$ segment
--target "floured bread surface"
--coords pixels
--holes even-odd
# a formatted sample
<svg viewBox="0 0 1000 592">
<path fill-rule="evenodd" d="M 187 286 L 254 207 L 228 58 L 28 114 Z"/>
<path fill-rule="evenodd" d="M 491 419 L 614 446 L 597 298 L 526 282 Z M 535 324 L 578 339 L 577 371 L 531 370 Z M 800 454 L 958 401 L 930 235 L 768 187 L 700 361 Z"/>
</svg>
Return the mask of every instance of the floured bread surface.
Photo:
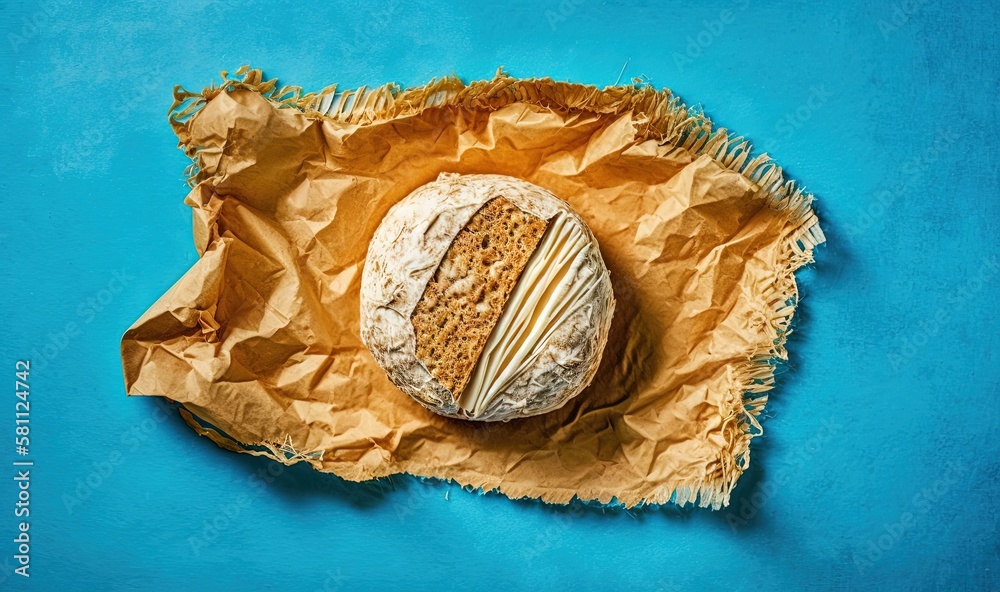
<svg viewBox="0 0 1000 592">
<path fill-rule="evenodd" d="M 593 381 L 607 340 L 615 305 L 610 278 L 595 237 L 580 216 L 570 206 L 542 188 L 519 179 L 498 175 L 463 175 L 444 173 L 435 181 L 418 188 L 388 211 L 371 240 L 362 276 L 360 332 L 364 343 L 395 386 L 434 412 L 451 417 L 484 421 L 503 421 L 557 410 Z"/>
<path fill-rule="evenodd" d="M 436 273 L 428 284 L 411 318 L 416 337 L 416 354 L 436 379 L 453 394 L 462 392 L 492 331 L 504 308 L 510 294 L 546 229 L 546 222 L 538 217 L 523 211 L 503 197 L 497 197 L 486 203 L 458 234 L 446 253 Z"/>
</svg>

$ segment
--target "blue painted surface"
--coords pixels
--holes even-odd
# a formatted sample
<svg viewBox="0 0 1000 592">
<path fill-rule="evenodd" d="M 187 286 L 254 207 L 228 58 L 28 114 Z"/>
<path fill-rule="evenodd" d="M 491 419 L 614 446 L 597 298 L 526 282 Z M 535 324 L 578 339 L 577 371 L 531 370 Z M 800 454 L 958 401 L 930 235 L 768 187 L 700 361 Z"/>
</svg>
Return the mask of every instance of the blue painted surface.
<svg viewBox="0 0 1000 592">
<path fill-rule="evenodd" d="M 1000 588 L 998 521 L 998 284 L 998 52 L 996 3 L 911 0 L 897 2 L 618 2 L 536 0 L 470 8 L 459 2 L 388 3 L 326 2 L 279 9 L 266 2 L 189 2 L 156 6 L 56 0 L 0 6 L 6 174 L 2 178 L 2 367 L 10 387 L 15 359 L 31 356 L 31 579 L 14 575 L 13 391 L 0 400 L 0 580 L 4 589 L 138 590 L 204 587 L 218 590 L 517 589 L 757 590 L 912 589 L 975 590 Z M 182 171 L 187 163 L 164 119 L 173 83 L 199 90 L 222 70 L 250 63 L 283 80 L 315 90 L 334 80 L 347 87 L 395 80 L 409 86 L 452 71 L 467 79 L 489 77 L 501 63 L 515 76 L 546 76 L 603 85 L 614 83 L 627 59 L 623 80 L 639 75 L 705 106 L 710 116 L 770 149 L 791 174 L 816 192 L 829 244 L 818 252 L 818 265 L 800 274 L 803 297 L 786 367 L 730 511 L 654 509 L 631 511 L 552 507 L 403 478 L 378 486 L 355 485 L 296 466 L 272 477 L 264 460 L 224 452 L 146 399 L 125 399 L 118 355 L 119 335 L 195 261 Z"/>
</svg>

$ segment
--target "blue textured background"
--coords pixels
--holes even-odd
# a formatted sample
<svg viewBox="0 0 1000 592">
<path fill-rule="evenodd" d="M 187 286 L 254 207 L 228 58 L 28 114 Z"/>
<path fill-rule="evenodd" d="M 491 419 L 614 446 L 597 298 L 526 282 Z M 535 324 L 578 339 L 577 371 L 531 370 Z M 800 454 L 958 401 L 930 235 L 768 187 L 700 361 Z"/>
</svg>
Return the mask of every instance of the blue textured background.
<svg viewBox="0 0 1000 592">
<path fill-rule="evenodd" d="M 4 161 L 0 234 L 3 344 L 0 366 L 11 381 L 15 359 L 32 357 L 31 579 L 14 575 L 13 391 L 0 392 L 0 579 L 2 588 L 291 590 L 428 589 L 598 589 L 674 590 L 997 589 L 1000 585 L 998 521 L 998 263 L 998 48 L 996 3 L 939 0 L 703 3 L 575 0 L 495 3 L 399 2 L 372 6 L 338 1 L 278 9 L 265 2 L 187 2 L 161 5 L 53 0 L 0 3 Z M 346 87 L 395 81 L 410 86 L 453 71 L 468 80 L 491 76 L 500 63 L 516 76 L 544 76 L 603 85 L 614 83 L 627 59 L 623 80 L 644 76 L 773 152 L 789 172 L 815 192 L 829 244 L 818 251 L 818 265 L 799 274 L 803 296 L 785 370 L 766 410 L 765 435 L 752 444 L 753 467 L 742 477 L 729 510 L 563 508 L 466 492 L 452 485 L 397 478 L 380 486 L 349 484 L 299 466 L 281 471 L 267 461 L 222 451 L 144 398 L 125 399 L 118 353 L 119 335 L 196 260 L 183 175 L 186 162 L 165 119 L 173 83 L 199 90 L 225 69 L 248 63 L 313 91 L 335 80 Z"/>
</svg>

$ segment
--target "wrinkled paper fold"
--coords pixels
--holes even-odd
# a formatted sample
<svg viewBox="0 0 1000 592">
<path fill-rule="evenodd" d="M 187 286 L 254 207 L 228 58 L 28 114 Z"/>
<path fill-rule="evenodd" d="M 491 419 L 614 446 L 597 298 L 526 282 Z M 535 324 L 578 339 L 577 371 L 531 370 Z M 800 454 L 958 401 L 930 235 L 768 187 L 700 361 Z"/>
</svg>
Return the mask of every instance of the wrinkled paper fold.
<svg viewBox="0 0 1000 592">
<path fill-rule="evenodd" d="M 633 505 L 672 501 L 721 508 L 749 460 L 749 440 L 761 431 L 756 418 L 764 406 L 796 302 L 795 269 L 812 260 L 812 248 L 824 239 L 806 195 L 766 155 L 750 159 L 749 146 L 686 107 L 668 92 L 641 86 L 598 88 L 543 79 L 518 80 L 505 75 L 466 85 L 451 76 L 408 91 L 395 86 L 339 92 L 333 87 L 311 94 L 263 80 L 259 70 L 242 69 L 200 94 L 177 90 L 171 121 L 185 151 L 194 159 L 189 197 L 200 260 L 125 333 L 121 348 L 128 394 L 165 396 L 180 403 L 187 423 L 225 448 L 270 456 L 286 463 L 303 461 L 349 480 L 365 480 L 404 472 L 561 504 L 578 498 Z M 389 207 L 442 172 L 506 174 L 538 184 L 570 203 L 592 228 L 611 274 L 618 305 L 603 362 L 592 385 L 558 412 L 502 424 L 480 424 L 436 416 L 394 388 L 359 340 L 359 284 L 368 242 Z"/>
</svg>

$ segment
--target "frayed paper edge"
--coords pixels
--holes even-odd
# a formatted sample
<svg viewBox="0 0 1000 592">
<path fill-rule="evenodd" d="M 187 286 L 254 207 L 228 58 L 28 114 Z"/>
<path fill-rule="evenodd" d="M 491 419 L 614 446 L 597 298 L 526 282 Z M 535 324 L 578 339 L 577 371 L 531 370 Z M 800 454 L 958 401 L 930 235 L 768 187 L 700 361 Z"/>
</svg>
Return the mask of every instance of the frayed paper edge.
<svg viewBox="0 0 1000 592">
<path fill-rule="evenodd" d="M 548 503 L 565 504 L 577 499 L 632 507 L 670 503 L 719 509 L 728 505 L 737 480 L 749 466 L 751 439 L 764 433 L 759 420 L 775 382 L 774 373 L 777 364 L 788 359 L 784 346 L 799 298 L 794 271 L 813 261 L 813 249 L 826 240 L 812 206 L 814 196 L 786 176 L 766 152 L 751 159 L 752 145 L 742 137 L 731 135 L 726 128 L 714 128 L 711 120 L 697 107 L 688 107 L 668 89 L 656 90 L 647 84 L 614 86 L 599 90 L 594 86 L 543 79 L 515 79 L 499 68 L 494 78 L 465 84 L 454 75 L 434 80 L 424 86 L 405 89 L 393 83 L 378 87 L 339 91 L 336 84 L 307 94 L 300 86 L 278 86 L 277 79 L 265 80 L 261 70 L 243 66 L 233 72 L 221 71 L 222 82 L 195 93 L 176 86 L 168 117 L 182 148 L 193 161 L 185 172 L 191 187 L 208 177 L 199 167 L 199 146 L 191 145 L 190 124 L 203 106 L 221 93 L 242 90 L 254 91 L 280 108 L 295 108 L 308 117 L 346 124 L 367 124 L 418 114 L 425 109 L 450 105 L 494 111 L 512 103 L 528 103 L 557 110 L 612 114 L 631 112 L 636 114 L 635 142 L 652 139 L 687 150 L 696 156 L 707 155 L 757 185 L 761 196 L 773 210 L 788 210 L 793 227 L 783 239 L 784 252 L 778 264 L 777 280 L 765 294 L 746 294 L 752 302 L 762 303 L 758 340 L 743 362 L 731 368 L 731 391 L 723 417 L 723 434 L 728 445 L 720 457 L 720 470 L 705 479 L 668 484 L 652 495 L 623 492 L 618 495 L 547 489 L 540 494 L 464 468 L 454 480 L 468 480 L 463 489 L 500 492 L 513 499 L 535 498 Z M 305 460 L 319 469 L 331 470 L 349 481 L 364 481 L 396 473 L 350 463 L 323 463 L 323 450 L 296 451 L 290 442 L 239 443 L 224 434 L 200 424 L 186 408 L 181 415 L 194 430 L 227 450 L 268 457 L 287 465 Z"/>
</svg>

